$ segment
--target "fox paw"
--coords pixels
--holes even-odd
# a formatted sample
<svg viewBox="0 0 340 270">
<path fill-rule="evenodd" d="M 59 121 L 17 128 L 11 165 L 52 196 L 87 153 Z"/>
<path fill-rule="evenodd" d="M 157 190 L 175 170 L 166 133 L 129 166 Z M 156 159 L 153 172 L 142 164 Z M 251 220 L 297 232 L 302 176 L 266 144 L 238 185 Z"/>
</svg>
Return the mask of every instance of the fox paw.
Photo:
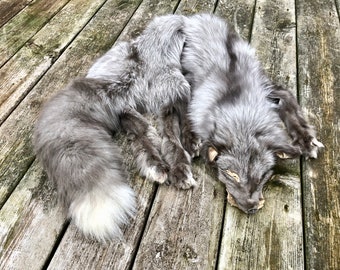
<svg viewBox="0 0 340 270">
<path fill-rule="evenodd" d="M 168 172 L 169 170 L 167 166 L 163 164 L 159 164 L 157 165 L 151 166 L 144 169 L 142 173 L 145 178 L 151 181 L 156 182 L 161 184 L 165 183 L 168 179 Z"/>
<path fill-rule="evenodd" d="M 190 165 L 182 163 L 177 165 L 171 170 L 171 182 L 177 187 L 181 189 L 189 189 L 197 186 L 197 183 L 192 174 Z"/>
<path fill-rule="evenodd" d="M 312 158 L 316 159 L 318 154 L 318 151 L 322 148 L 324 148 L 324 145 L 314 137 L 311 136 L 307 141 L 306 139 L 304 146 L 302 150 L 304 156 L 308 159 L 308 158 Z"/>
<path fill-rule="evenodd" d="M 183 139 L 183 145 L 184 149 L 188 152 L 191 157 L 192 158 L 197 157 L 199 156 L 202 145 L 202 140 L 192 134 L 190 135 L 192 136 L 188 136 Z"/>
<path fill-rule="evenodd" d="M 197 157 L 199 156 L 202 145 L 202 140 L 199 138 L 195 138 L 192 143 L 190 149 L 190 151 L 189 152 L 192 158 Z"/>
</svg>

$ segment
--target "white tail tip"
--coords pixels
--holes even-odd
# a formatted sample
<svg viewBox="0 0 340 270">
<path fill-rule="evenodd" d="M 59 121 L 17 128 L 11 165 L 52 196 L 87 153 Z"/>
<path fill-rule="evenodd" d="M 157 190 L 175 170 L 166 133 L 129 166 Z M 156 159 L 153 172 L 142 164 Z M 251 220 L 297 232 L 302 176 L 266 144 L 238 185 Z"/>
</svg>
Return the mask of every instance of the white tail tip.
<svg viewBox="0 0 340 270">
<path fill-rule="evenodd" d="M 80 196 L 77 200 L 73 201 L 70 207 L 69 214 L 76 226 L 87 236 L 93 237 L 102 242 L 109 241 L 115 239 L 122 239 L 123 234 L 121 228 L 121 226 L 128 223 L 130 218 L 135 215 L 136 202 L 133 190 L 129 186 L 121 184 L 120 186 L 113 185 L 109 187 L 102 188 L 96 187 L 91 191 Z"/>
</svg>

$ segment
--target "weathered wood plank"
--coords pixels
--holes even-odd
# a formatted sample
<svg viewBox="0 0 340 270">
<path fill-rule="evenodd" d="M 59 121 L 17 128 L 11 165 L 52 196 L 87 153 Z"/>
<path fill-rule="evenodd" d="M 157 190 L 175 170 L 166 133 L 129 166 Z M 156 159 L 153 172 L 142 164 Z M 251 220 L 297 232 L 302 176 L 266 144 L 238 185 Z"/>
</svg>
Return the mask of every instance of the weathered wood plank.
<svg viewBox="0 0 340 270">
<path fill-rule="evenodd" d="M 295 33 L 296 29 L 294 0 L 274 1 L 261 0 L 257 1 L 256 10 L 256 15 L 254 20 L 251 43 L 257 50 L 257 54 L 266 72 L 274 82 L 291 90 L 295 96 L 297 92 L 296 57 L 296 40 Z"/>
<path fill-rule="evenodd" d="M 3 82 L 0 86 L 0 125 L 12 111 L 21 101 L 32 87 L 40 78 L 59 56 L 65 48 L 86 24 L 105 0 L 83 1 L 85 0 L 72 0 L 46 25 L 19 50 L 14 57 L 9 60 L 0 70 L 0 74 Z"/>
<path fill-rule="evenodd" d="M 213 0 L 209 1 L 198 1 L 182 0 L 179 5 L 176 11 L 176 14 L 189 15 L 197 13 L 211 13 L 213 12 L 215 7 L 216 1 Z"/>
<path fill-rule="evenodd" d="M 202 162 L 197 162 L 194 167 L 193 173 L 198 181 L 199 186 L 196 190 L 182 191 L 172 187 L 161 186 L 158 190 L 155 200 L 153 204 L 148 222 L 144 232 L 143 238 L 137 254 L 133 269 L 215 269 L 217 262 L 217 255 L 219 244 L 219 239 L 224 208 L 225 191 L 223 185 L 211 176 L 211 172 L 207 171 Z"/>
<path fill-rule="evenodd" d="M 234 1 L 224 0 L 220 0 L 216 9 L 215 14 L 225 19 L 234 26 L 235 30 L 245 39 L 250 40 L 251 34 L 251 29 L 253 21 L 255 4 L 255 0 L 240 0 Z"/>
<path fill-rule="evenodd" d="M 60 209 L 55 205 L 55 195 L 41 170 L 41 166 L 34 163 L 10 197 L 0 212 L 0 269 L 41 269 L 50 253 L 59 233 L 62 228 L 65 221 Z"/>
<path fill-rule="evenodd" d="M 112 242 L 107 247 L 99 243 L 87 240 L 72 226 L 68 229 L 59 246 L 49 266 L 49 269 L 92 269 L 99 265 L 105 269 L 131 269 L 138 246 L 153 199 L 156 189 L 155 185 L 146 180 L 142 180 L 136 173 L 131 176 L 131 184 L 137 195 L 138 204 L 137 215 L 131 223 L 127 226 L 124 234 L 125 238 L 123 242 Z M 172 13 L 178 1 L 167 1 L 161 2 L 152 0 L 143 1 L 119 37 L 119 40 L 127 40 L 139 33 L 153 16 L 168 13 Z M 132 156 L 126 155 L 126 164 L 130 172 L 134 172 Z M 123 143 L 124 153 L 128 153 L 129 149 L 126 141 L 122 139 Z"/>
<path fill-rule="evenodd" d="M 217 256 L 223 211 L 224 211 L 225 191 L 223 185 L 211 177 L 211 172 L 207 170 L 202 162 L 196 162 L 193 171 L 199 185 L 198 189 L 186 191 L 180 190 L 173 187 L 162 186 L 158 189 L 144 233 L 136 258 L 133 269 L 215 269 L 217 262 Z M 184 14 L 191 14 L 195 12 L 212 12 L 214 7 L 214 1 L 182 1 L 175 13 Z"/>
<path fill-rule="evenodd" d="M 340 160 L 339 156 L 340 150 L 339 142 L 340 136 L 340 55 L 340 32 L 339 19 L 334 1 L 310 1 L 298 0 L 297 4 L 298 48 L 299 94 L 301 103 L 308 113 L 313 123 L 319 132 L 319 136 L 326 147 L 324 151 L 317 160 L 303 161 L 303 182 L 305 230 L 306 260 L 306 269 L 340 269 L 340 166 Z"/>
<path fill-rule="evenodd" d="M 19 12 L 33 0 L 3 0 L 1 1 L 0 2 L 0 27 L 2 26 L 9 20 Z"/>
<path fill-rule="evenodd" d="M 298 176 L 293 177 L 290 175 L 286 177 L 276 177 L 268 186 L 264 194 L 266 199 L 266 204 L 262 210 L 255 215 L 247 216 L 242 213 L 237 209 L 232 207 L 227 207 L 218 269 L 262 269 L 303 269 L 303 252 L 302 243 L 303 241 L 301 223 L 300 195 L 299 190 L 300 184 L 300 180 Z"/>
<path fill-rule="evenodd" d="M 266 201 L 264 208 L 258 213 L 253 216 L 246 216 L 238 210 L 227 205 L 219 263 L 219 269 L 303 269 L 303 241 L 301 197 L 299 178 L 299 167 L 297 162 L 286 162 L 280 171 L 285 173 L 285 176 L 276 176 L 274 180 L 270 181 L 264 194 Z M 295 16 L 294 1 L 278 1 L 257 0 L 256 5 L 256 12 L 250 37 L 252 45 L 257 49 L 257 55 L 274 81 L 288 86 L 296 92 L 295 29 Z"/>
<path fill-rule="evenodd" d="M 37 31 L 66 4 L 70 0 L 62 0 L 58 1 L 50 0 L 39 0 L 35 1 L 24 9 L 11 20 L 2 27 L 0 35 L 0 67 L 11 57 L 17 52 L 19 48 L 33 36 Z"/>
<path fill-rule="evenodd" d="M 6 119 L 9 114 L 27 94 L 34 85 L 56 60 L 66 47 L 90 19 L 104 0 L 85 2 L 91 4 L 84 4 L 84 0 L 74 0 L 67 5 L 55 18 L 32 39 L 31 45 L 24 46 L 15 56 L 0 69 L 2 83 L 0 85 L 0 98 L 1 102 L 0 113 L 0 124 Z M 0 159 L 0 174 L 1 178 L 0 195 L 0 207 L 33 161 L 34 156 L 31 150 L 30 139 L 30 135 L 32 127 L 32 122 L 38 113 L 41 102 L 51 94 L 55 88 L 48 86 L 49 91 L 42 91 L 41 97 L 37 101 L 25 103 L 27 107 L 22 111 L 20 106 L 18 115 L 14 115 L 0 127 L 0 150 L 1 154 Z M 23 119 L 16 119 L 17 116 Z"/>
</svg>

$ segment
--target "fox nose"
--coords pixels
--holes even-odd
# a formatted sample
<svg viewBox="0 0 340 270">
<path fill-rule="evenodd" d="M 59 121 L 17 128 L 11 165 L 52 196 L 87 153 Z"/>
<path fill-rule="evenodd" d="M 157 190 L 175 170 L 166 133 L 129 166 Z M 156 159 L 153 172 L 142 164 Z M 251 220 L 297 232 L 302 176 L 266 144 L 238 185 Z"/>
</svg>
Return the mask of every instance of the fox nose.
<svg viewBox="0 0 340 270">
<path fill-rule="evenodd" d="M 252 209 L 248 209 L 247 212 L 249 214 L 254 214 L 259 210 L 256 208 L 250 208 Z"/>
<path fill-rule="evenodd" d="M 253 199 L 249 199 L 247 200 L 248 206 L 246 212 L 249 214 L 254 214 L 258 212 L 258 210 L 262 208 L 265 202 L 265 201 L 262 195 L 259 199 L 260 200 Z"/>
</svg>

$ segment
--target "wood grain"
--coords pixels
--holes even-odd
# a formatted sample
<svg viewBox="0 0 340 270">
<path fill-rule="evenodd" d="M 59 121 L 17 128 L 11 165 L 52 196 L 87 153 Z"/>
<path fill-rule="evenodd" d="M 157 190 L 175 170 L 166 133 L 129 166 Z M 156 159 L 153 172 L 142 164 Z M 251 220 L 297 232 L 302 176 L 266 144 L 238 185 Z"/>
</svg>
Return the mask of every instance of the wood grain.
<svg viewBox="0 0 340 270">
<path fill-rule="evenodd" d="M 266 199 L 266 204 L 257 215 L 246 216 L 237 209 L 232 207 L 227 207 L 220 253 L 218 269 L 303 269 L 303 243 L 301 222 L 300 194 L 299 189 L 300 185 L 299 178 L 290 176 L 281 177 L 276 177 L 268 186 L 264 194 Z"/>
<path fill-rule="evenodd" d="M 303 173 L 302 177 L 303 183 L 304 204 L 306 259 L 306 269 L 340 269 L 340 263 L 340 170 L 339 143 L 340 117 L 340 33 L 339 18 L 334 1 L 306 1 L 300 0 L 297 5 L 298 45 L 299 95 L 301 103 L 306 110 L 310 119 L 318 131 L 320 139 L 326 146 L 324 151 L 317 160 L 303 161 Z"/>
<path fill-rule="evenodd" d="M 70 0 L 52 1 L 54 0 L 38 0 L 35 1 L 24 9 L 16 16 L 11 20 L 2 26 L 2 29 L 0 37 L 0 67 L 10 58 L 44 25 Z"/>
<path fill-rule="evenodd" d="M 254 17 L 255 1 L 253 0 L 238 0 L 236 1 L 220 0 L 216 9 L 215 14 L 225 19 L 234 26 L 235 30 L 246 40 L 250 40 L 251 35 L 252 25 Z"/>
<path fill-rule="evenodd" d="M 193 190 L 179 190 L 173 187 L 161 186 L 157 192 L 138 252 L 133 269 L 215 269 L 217 262 L 217 255 L 222 222 L 221 218 L 224 210 L 225 193 L 223 185 L 213 178 L 201 162 L 195 164 L 193 172 L 198 181 L 199 187 Z"/>
<path fill-rule="evenodd" d="M 41 269 L 53 248 L 54 244 L 58 240 L 58 235 L 64 226 L 65 220 L 61 210 L 56 204 L 56 194 L 47 181 L 46 176 L 42 173 L 41 166 L 34 162 L 6 203 L 0 212 L 0 269 Z"/>
<path fill-rule="evenodd" d="M 0 27 L 1 27 L 9 20 L 19 12 L 33 0 L 7 0 L 5 1 L 0 1 Z"/>
<path fill-rule="evenodd" d="M 187 15 L 191 15 L 197 13 L 213 13 L 216 4 L 216 0 L 205 0 L 203 1 L 181 0 L 176 11 L 176 14 Z"/>
<path fill-rule="evenodd" d="M 84 27 L 95 13 L 98 8 L 103 4 L 104 0 L 85 1 L 83 0 L 73 0 L 68 3 L 60 12 L 51 19 L 47 25 L 46 25 L 27 42 L 19 50 L 5 65 L 1 67 L 0 72 L 3 82 L 0 86 L 0 125 L 22 100 L 41 77 L 51 66 L 74 38 Z M 4 42 L 3 46 L 10 46 Z"/>
</svg>

